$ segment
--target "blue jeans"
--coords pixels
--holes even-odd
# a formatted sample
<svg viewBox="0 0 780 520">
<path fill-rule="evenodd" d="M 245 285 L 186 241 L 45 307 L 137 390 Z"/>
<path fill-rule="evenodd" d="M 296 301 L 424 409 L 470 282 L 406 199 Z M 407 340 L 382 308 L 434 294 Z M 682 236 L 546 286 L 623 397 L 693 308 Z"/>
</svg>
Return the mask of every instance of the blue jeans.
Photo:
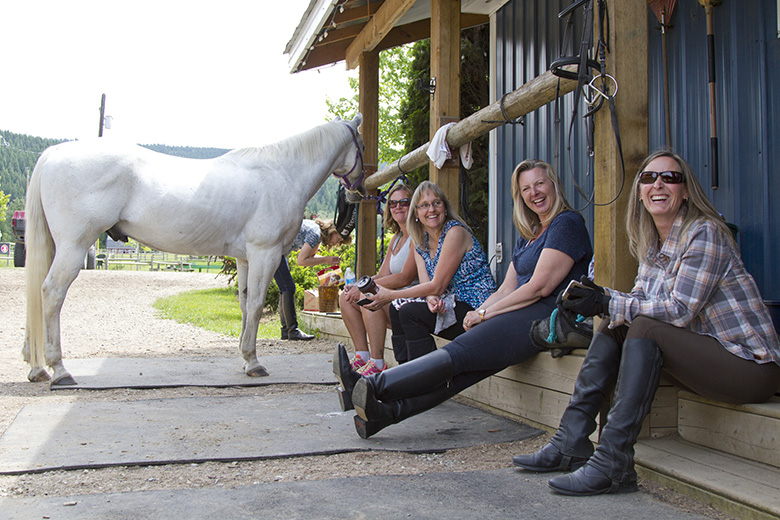
<svg viewBox="0 0 780 520">
<path fill-rule="evenodd" d="M 289 266 L 286 256 L 282 256 L 280 264 L 274 274 L 274 278 L 279 288 L 280 294 L 292 291 L 294 293 L 296 289 L 296 286 L 290 273 Z"/>
</svg>

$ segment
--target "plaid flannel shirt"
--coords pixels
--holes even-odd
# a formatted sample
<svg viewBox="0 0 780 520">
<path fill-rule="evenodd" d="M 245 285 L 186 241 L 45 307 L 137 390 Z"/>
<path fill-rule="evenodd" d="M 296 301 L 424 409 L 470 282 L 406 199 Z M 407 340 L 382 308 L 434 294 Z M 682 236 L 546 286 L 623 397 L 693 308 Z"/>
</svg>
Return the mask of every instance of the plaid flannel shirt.
<svg viewBox="0 0 780 520">
<path fill-rule="evenodd" d="M 780 365 L 780 343 L 771 319 L 753 278 L 746 270 L 737 252 L 715 223 L 704 219 L 692 223 L 683 237 L 681 233 L 682 220 L 686 210 L 684 208 L 678 215 L 668 236 L 661 249 L 651 248 L 645 261 L 640 263 L 634 287 L 629 295 L 610 289 L 610 327 L 617 327 L 641 315 L 717 339 L 728 351 L 742 358 L 762 364 L 772 362 Z"/>
</svg>

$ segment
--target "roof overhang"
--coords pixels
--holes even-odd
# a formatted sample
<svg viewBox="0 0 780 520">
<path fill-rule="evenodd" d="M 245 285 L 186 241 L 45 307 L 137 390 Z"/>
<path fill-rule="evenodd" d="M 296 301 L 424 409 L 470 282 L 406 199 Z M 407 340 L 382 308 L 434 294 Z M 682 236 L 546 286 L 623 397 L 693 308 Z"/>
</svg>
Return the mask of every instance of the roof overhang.
<svg viewBox="0 0 780 520">
<path fill-rule="evenodd" d="M 430 34 L 431 0 L 311 0 L 298 25 L 286 47 L 284 53 L 289 55 L 289 64 L 291 73 L 345 61 L 348 69 L 356 68 L 359 54 L 375 50 L 382 50 L 428 38 Z M 488 23 L 490 15 L 510 0 L 461 0 L 461 29 Z"/>
</svg>

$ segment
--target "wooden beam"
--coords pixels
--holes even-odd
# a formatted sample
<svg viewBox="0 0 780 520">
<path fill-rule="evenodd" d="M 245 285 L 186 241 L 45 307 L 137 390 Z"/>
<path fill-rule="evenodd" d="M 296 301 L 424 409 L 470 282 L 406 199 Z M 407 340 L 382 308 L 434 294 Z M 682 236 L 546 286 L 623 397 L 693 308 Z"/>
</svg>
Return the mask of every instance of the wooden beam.
<svg viewBox="0 0 780 520">
<path fill-rule="evenodd" d="M 346 59 L 347 69 L 353 69 L 357 64 L 360 53 L 373 51 L 377 46 L 392 29 L 405 13 L 415 4 L 416 0 L 386 0 L 376 13 L 363 28 L 359 35 L 356 37 L 347 50 L 345 58 Z"/>
<path fill-rule="evenodd" d="M 595 171 L 594 175 L 595 199 L 597 203 L 605 203 L 613 199 L 623 184 L 623 191 L 615 202 L 606 206 L 596 206 L 594 212 L 595 271 L 597 284 L 623 291 L 631 291 L 637 270 L 637 263 L 629 254 L 624 222 L 631 184 L 638 166 L 648 153 L 648 26 L 646 0 L 625 0 L 610 4 L 609 15 L 610 39 L 609 43 L 610 52 L 607 56 L 607 73 L 615 77 L 620 87 L 615 102 L 625 164 L 625 184 L 609 109 L 607 102 L 595 116 Z M 619 34 L 620 41 L 615 41 Z"/>
<path fill-rule="evenodd" d="M 431 0 L 431 49 L 430 53 L 431 65 L 431 77 L 435 84 L 435 92 L 431 95 L 430 116 L 430 134 L 431 138 L 444 123 L 460 119 L 460 0 Z M 448 162 L 439 170 L 431 162 L 430 169 L 430 180 L 440 187 L 449 200 L 455 211 L 459 211 L 460 193 L 459 178 L 460 170 L 458 162 L 452 163 Z"/>
<path fill-rule="evenodd" d="M 375 172 L 378 159 L 379 93 L 379 50 L 361 54 L 359 61 L 359 109 L 364 118 L 361 128 L 361 134 L 366 148 L 363 153 L 363 159 L 367 174 L 371 177 L 370 173 Z M 376 245 L 376 205 L 373 199 L 365 199 L 359 204 L 357 217 L 356 256 L 357 260 L 356 273 L 358 277 L 365 275 L 374 275 L 376 271 L 377 250 Z M 372 190 L 368 195 L 376 195 L 376 190 Z"/>
<path fill-rule="evenodd" d="M 358 24 L 346 27 L 327 30 L 327 36 L 323 37 L 322 41 L 315 44 L 315 47 L 318 46 L 331 44 L 343 40 L 347 40 L 351 43 L 360 32 L 362 30 L 362 26 Z"/>
<path fill-rule="evenodd" d="M 547 71 L 505 96 L 503 103 L 507 117 L 511 120 L 534 111 L 556 98 L 556 91 L 561 96 L 573 91 L 578 82 L 572 80 L 560 79 Z M 497 101 L 462 120 L 450 129 L 447 135 L 447 143 L 454 149 L 475 139 L 502 125 L 503 118 L 500 106 L 501 101 Z M 423 166 L 428 160 L 426 153 L 429 144 L 428 142 L 402 157 L 400 161 L 403 172 L 398 167 L 398 161 L 394 161 L 366 180 L 365 184 L 368 189 L 375 189 L 406 172 Z"/>
<path fill-rule="evenodd" d="M 377 50 L 383 50 L 405 44 L 414 42 L 425 39 L 430 37 L 430 18 L 396 27 L 383 39 L 377 47 Z M 489 23 L 489 16 L 470 13 L 461 13 L 460 18 L 460 23 L 461 31 L 465 29 Z"/>
<path fill-rule="evenodd" d="M 297 71 L 307 70 L 335 63 L 342 60 L 347 48 L 349 44 L 349 40 L 341 40 L 328 44 L 315 47 L 308 55 L 305 62 L 302 63 Z"/>
</svg>

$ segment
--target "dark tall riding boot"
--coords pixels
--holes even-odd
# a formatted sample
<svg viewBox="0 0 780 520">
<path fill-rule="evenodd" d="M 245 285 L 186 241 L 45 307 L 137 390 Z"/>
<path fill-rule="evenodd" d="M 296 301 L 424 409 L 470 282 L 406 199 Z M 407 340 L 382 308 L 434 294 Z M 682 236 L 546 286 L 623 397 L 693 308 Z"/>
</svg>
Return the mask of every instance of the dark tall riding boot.
<svg viewBox="0 0 780 520">
<path fill-rule="evenodd" d="M 352 398 L 357 415 L 355 419 L 356 430 L 362 438 L 367 438 L 384 428 L 432 408 L 450 398 L 454 392 L 449 383 L 453 376 L 453 366 L 451 357 L 446 350 L 437 350 L 429 354 L 372 376 L 360 378 L 355 385 Z"/>
<path fill-rule="evenodd" d="M 401 334 L 391 334 L 391 341 L 393 349 L 394 356 L 399 365 L 407 362 L 409 359 L 406 343 L 406 339 L 405 335 Z"/>
<path fill-rule="evenodd" d="M 406 340 L 406 346 L 408 358 L 409 361 L 423 356 L 437 349 L 435 341 L 433 337 L 429 335 L 425 338 L 417 340 Z"/>
<path fill-rule="evenodd" d="M 588 437 L 592 434 L 596 427 L 595 418 L 608 399 L 615 382 L 620 361 L 620 347 L 617 341 L 610 336 L 597 332 L 591 342 L 586 356 L 576 380 L 573 394 L 560 422 L 558 429 L 548 444 L 534 454 L 513 456 L 513 463 L 517 466 L 536 472 L 567 471 L 575 470 L 584 465 L 593 453 L 593 446 Z"/>
<path fill-rule="evenodd" d="M 637 491 L 637 477 L 634 467 L 634 445 L 641 429 L 643 421 L 649 412 L 659 383 L 662 360 L 661 352 L 654 341 L 642 338 L 627 339 L 623 346 L 618 379 L 614 400 L 595 452 L 585 465 L 573 473 L 556 477 L 550 480 L 549 484 L 552 489 L 563 494 L 580 496 Z"/>
<path fill-rule="evenodd" d="M 295 295 L 294 291 L 288 291 L 280 294 L 280 306 L 284 315 L 287 328 L 287 340 L 299 340 L 306 341 L 314 339 L 315 336 L 304 333 L 298 328 L 298 324 L 295 303 Z M 282 338 L 283 340 L 285 335 L 282 331 Z"/>
<path fill-rule="evenodd" d="M 347 411 L 353 409 L 352 396 L 353 390 L 356 383 L 361 377 L 352 367 L 346 348 L 343 344 L 339 343 L 335 350 L 332 362 L 332 369 L 340 384 L 337 390 L 342 411 Z"/>
</svg>

